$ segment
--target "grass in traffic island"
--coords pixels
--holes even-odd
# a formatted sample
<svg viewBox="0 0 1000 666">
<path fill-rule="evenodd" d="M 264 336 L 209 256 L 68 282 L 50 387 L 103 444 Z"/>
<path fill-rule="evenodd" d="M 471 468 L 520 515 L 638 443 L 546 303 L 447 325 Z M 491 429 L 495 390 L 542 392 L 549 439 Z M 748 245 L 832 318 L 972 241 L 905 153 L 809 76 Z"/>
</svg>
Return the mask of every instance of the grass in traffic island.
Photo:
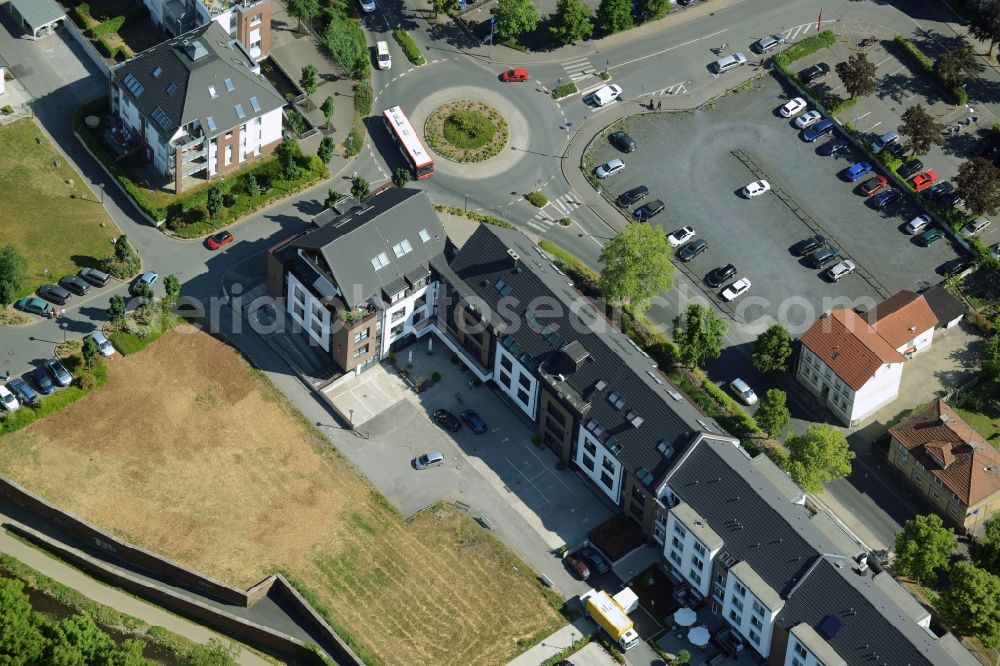
<svg viewBox="0 0 1000 666">
<path fill-rule="evenodd" d="M 440 106 L 431 114 L 425 123 L 424 132 L 427 142 L 434 151 L 445 158 L 462 163 L 485 161 L 499 154 L 506 147 L 509 137 L 509 126 L 502 114 L 492 106 L 476 100 L 457 100 Z"/>
</svg>

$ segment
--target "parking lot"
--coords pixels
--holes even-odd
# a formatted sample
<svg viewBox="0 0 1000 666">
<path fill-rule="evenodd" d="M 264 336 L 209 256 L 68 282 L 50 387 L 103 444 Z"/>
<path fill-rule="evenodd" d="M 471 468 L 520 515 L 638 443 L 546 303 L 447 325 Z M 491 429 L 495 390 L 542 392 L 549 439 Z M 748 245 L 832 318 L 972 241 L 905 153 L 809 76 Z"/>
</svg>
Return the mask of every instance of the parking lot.
<svg viewBox="0 0 1000 666">
<path fill-rule="evenodd" d="M 794 333 L 801 333 L 821 312 L 835 306 L 869 305 L 901 289 L 918 289 L 941 280 L 935 269 L 957 255 L 946 239 L 924 249 L 902 229 L 921 210 L 907 200 L 888 211 L 874 210 L 857 191 L 860 183 L 848 183 L 839 175 L 858 158 L 852 156 L 822 157 L 815 151 L 828 139 L 806 144 L 790 120 L 781 117 L 776 111 L 790 96 L 775 79 L 765 78 L 754 82 L 754 87 L 716 100 L 714 108 L 689 112 L 639 115 L 625 119 L 611 129 L 626 129 L 637 142 L 639 150 L 625 155 L 598 137 L 585 159 L 591 167 L 618 156 L 626 162 L 626 170 L 600 183 L 612 197 L 641 184 L 651 189 L 646 201 L 663 199 L 666 209 L 651 222 L 668 232 L 689 224 L 708 244 L 708 250 L 688 263 L 676 262 L 711 298 L 738 321 L 765 324 L 778 319 Z M 835 283 L 825 277 L 826 270 L 811 269 L 789 250 L 794 243 L 818 233 L 858 264 L 858 270 Z M 728 263 L 736 264 L 739 277 L 749 277 L 753 287 L 729 307 L 701 280 L 709 270 Z M 741 197 L 741 188 L 760 177 L 769 180 L 773 191 L 750 200 Z"/>
</svg>

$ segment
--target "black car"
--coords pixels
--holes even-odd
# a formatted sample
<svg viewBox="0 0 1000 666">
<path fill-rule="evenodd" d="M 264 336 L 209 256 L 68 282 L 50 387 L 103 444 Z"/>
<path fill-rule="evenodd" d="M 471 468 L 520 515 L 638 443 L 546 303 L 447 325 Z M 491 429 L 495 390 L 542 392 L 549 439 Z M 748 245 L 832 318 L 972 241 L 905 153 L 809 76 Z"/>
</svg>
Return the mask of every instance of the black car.
<svg viewBox="0 0 1000 666">
<path fill-rule="evenodd" d="M 688 262 L 707 250 L 708 246 L 707 242 L 703 239 L 696 239 L 682 246 L 677 252 L 677 256 L 681 261 Z"/>
<path fill-rule="evenodd" d="M 621 131 L 617 131 L 609 134 L 609 142 L 617 147 L 624 152 L 631 153 L 637 149 L 637 145 L 635 141 L 628 133 Z"/>
<path fill-rule="evenodd" d="M 891 157 L 901 158 L 909 149 L 906 145 L 898 141 L 891 144 L 888 149 L 888 152 Z"/>
<path fill-rule="evenodd" d="M 89 292 L 91 285 L 84 280 L 77 276 L 69 275 L 62 278 L 59 283 L 64 288 L 78 295 L 82 296 Z"/>
<path fill-rule="evenodd" d="M 896 172 L 902 179 L 907 179 L 924 170 L 924 164 L 918 159 L 912 159 L 898 168 Z"/>
<path fill-rule="evenodd" d="M 942 181 L 935 184 L 926 191 L 926 195 L 933 201 L 944 195 L 955 191 L 954 185 L 948 181 Z"/>
<path fill-rule="evenodd" d="M 974 263 L 972 259 L 960 257 L 949 261 L 942 265 L 939 270 L 944 276 L 951 277 L 957 275 L 972 267 L 973 263 Z"/>
<path fill-rule="evenodd" d="M 791 249 L 792 253 L 796 256 L 803 256 L 807 255 L 826 244 L 827 239 L 820 235 L 815 235 L 793 245 Z"/>
<path fill-rule="evenodd" d="M 649 193 L 647 186 L 638 186 L 627 191 L 621 194 L 617 199 L 618 204 L 623 207 L 628 207 L 645 198 Z"/>
<path fill-rule="evenodd" d="M 849 149 L 849 145 L 847 141 L 839 138 L 834 138 L 819 147 L 817 153 L 824 156 L 832 156 L 846 153 Z"/>
<path fill-rule="evenodd" d="M 819 269 L 840 258 L 840 250 L 827 244 L 809 255 L 809 264 L 814 268 Z"/>
<path fill-rule="evenodd" d="M 831 72 L 830 67 L 825 63 L 819 63 L 806 69 L 799 73 L 800 79 L 805 83 L 811 83 L 825 76 Z"/>
<path fill-rule="evenodd" d="M 662 200 L 656 199 L 658 200 L 653 200 L 637 208 L 633 212 L 633 216 L 640 221 L 645 221 L 658 214 L 663 211 L 665 206 Z"/>
<path fill-rule="evenodd" d="M 64 305 L 68 303 L 71 298 L 71 293 L 64 288 L 57 285 L 49 284 L 45 284 L 37 289 L 37 295 L 58 305 Z"/>
<path fill-rule="evenodd" d="M 879 209 L 884 209 L 889 207 L 900 201 L 902 197 L 902 191 L 895 188 L 889 188 L 877 194 L 871 199 L 873 206 Z"/>
<path fill-rule="evenodd" d="M 727 265 L 715 268 L 708 273 L 703 280 L 712 288 L 716 288 L 735 276 L 737 272 L 736 268 L 732 263 Z"/>
<path fill-rule="evenodd" d="M 457 432 L 461 427 L 461 423 L 457 417 L 449 411 L 445 409 L 438 409 L 433 412 L 433 417 L 439 426 L 451 432 Z"/>
<path fill-rule="evenodd" d="M 32 371 L 31 377 L 34 383 L 42 395 L 50 395 L 55 391 L 55 387 L 49 374 L 44 368 L 37 368 Z"/>
<path fill-rule="evenodd" d="M 106 286 L 110 279 L 110 275 L 106 272 L 91 268 L 85 268 L 78 271 L 78 276 L 95 286 L 100 287 Z"/>
</svg>

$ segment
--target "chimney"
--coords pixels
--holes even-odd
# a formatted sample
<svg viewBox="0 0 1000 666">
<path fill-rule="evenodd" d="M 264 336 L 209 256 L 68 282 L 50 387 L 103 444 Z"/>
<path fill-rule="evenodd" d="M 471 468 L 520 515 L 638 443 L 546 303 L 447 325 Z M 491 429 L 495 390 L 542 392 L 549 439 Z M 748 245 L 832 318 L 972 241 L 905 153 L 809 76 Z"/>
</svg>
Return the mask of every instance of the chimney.
<svg viewBox="0 0 1000 666">
<path fill-rule="evenodd" d="M 507 253 L 512 260 L 512 264 L 513 272 L 519 272 L 519 264 L 520 256 L 512 249 L 508 249 Z"/>
</svg>

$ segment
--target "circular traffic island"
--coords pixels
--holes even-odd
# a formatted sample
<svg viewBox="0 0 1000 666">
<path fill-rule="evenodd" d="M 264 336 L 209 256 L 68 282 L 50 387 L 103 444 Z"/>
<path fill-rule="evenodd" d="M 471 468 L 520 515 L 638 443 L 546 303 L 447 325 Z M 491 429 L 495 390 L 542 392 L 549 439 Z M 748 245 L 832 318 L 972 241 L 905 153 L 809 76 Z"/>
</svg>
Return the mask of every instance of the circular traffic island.
<svg viewBox="0 0 1000 666">
<path fill-rule="evenodd" d="M 503 115 L 495 108 L 481 101 L 462 99 L 440 105 L 428 117 L 424 126 L 425 137 L 432 150 L 439 155 L 453 161 L 463 163 L 482 162 L 497 156 L 506 146 L 509 139 L 509 127 Z"/>
</svg>

